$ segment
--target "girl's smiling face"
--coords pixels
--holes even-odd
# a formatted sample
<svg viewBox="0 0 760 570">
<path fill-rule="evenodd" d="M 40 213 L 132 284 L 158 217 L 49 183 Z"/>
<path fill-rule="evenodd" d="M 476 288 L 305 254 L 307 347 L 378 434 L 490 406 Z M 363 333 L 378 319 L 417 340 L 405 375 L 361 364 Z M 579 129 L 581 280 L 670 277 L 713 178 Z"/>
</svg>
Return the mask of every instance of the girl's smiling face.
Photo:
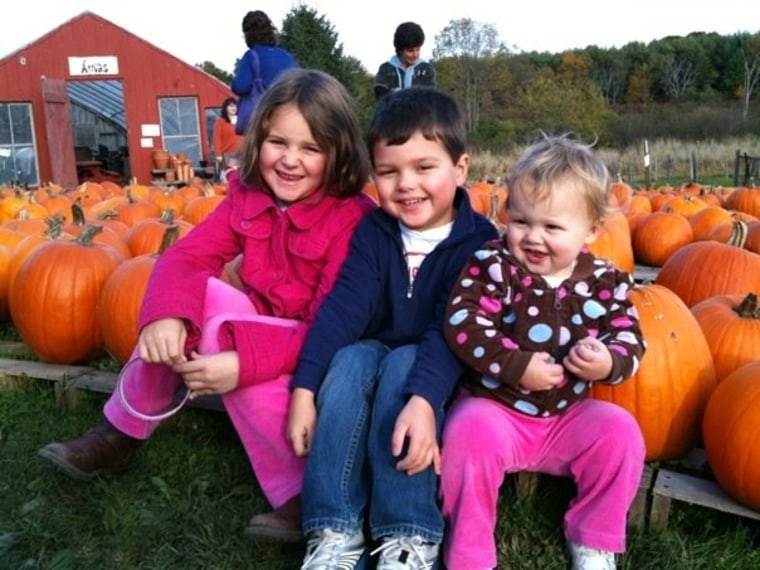
<svg viewBox="0 0 760 570">
<path fill-rule="evenodd" d="M 372 150 L 374 154 L 374 178 L 381 206 L 387 213 L 401 221 L 405 226 L 418 231 L 424 231 L 441 226 L 453 221 L 455 215 L 453 202 L 457 186 L 463 185 L 466 180 L 469 162 L 469 155 L 463 154 L 455 164 L 441 142 L 427 139 L 419 132 L 415 132 L 404 144 L 389 145 L 384 141 L 377 142 Z"/>
<path fill-rule="evenodd" d="M 569 277 L 572 273 L 575 260 L 581 250 L 595 239 L 600 225 L 590 217 L 583 190 L 578 181 L 566 179 L 555 183 L 563 186 L 561 193 L 563 197 L 558 196 L 559 192 L 552 192 L 536 200 L 535 189 L 520 187 L 510 188 L 508 202 L 509 220 L 506 233 L 509 250 L 521 264 L 534 274 L 550 277 Z"/>
<path fill-rule="evenodd" d="M 277 199 L 286 204 L 291 204 L 302 200 L 322 189 L 327 157 L 315 140 L 309 126 L 299 109 L 294 105 L 287 104 L 278 108 L 271 114 L 268 132 L 260 147 L 260 165 L 262 178 Z"/>
</svg>

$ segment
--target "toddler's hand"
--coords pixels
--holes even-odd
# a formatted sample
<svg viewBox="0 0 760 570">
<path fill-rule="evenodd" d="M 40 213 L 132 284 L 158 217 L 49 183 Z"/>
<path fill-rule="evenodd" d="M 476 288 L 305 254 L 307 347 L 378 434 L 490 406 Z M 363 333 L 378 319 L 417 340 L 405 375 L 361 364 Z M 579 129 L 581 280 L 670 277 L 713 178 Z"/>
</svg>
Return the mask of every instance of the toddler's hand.
<svg viewBox="0 0 760 570">
<path fill-rule="evenodd" d="M 566 380 L 565 375 L 565 371 L 562 365 L 555 363 L 553 357 L 549 354 L 545 352 L 536 352 L 532 356 L 519 382 L 520 386 L 527 390 L 534 391 L 545 391 L 550 390 L 560 385 Z"/>
<path fill-rule="evenodd" d="M 587 337 L 580 340 L 573 346 L 568 354 L 563 360 L 564 367 L 571 373 L 583 380 L 588 381 L 597 381 L 602 380 L 608 377 L 612 369 L 612 358 L 606 345 L 594 337 Z"/>
</svg>

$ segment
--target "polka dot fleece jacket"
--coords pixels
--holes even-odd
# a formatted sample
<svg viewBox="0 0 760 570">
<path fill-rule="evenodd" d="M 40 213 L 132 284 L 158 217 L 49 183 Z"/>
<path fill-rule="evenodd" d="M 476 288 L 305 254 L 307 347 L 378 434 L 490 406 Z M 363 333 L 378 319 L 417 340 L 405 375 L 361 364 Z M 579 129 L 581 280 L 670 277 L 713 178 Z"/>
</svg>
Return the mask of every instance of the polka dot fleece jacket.
<svg viewBox="0 0 760 570">
<path fill-rule="evenodd" d="M 470 257 L 451 293 L 444 331 L 450 347 L 470 369 L 464 376 L 464 384 L 476 395 L 493 398 L 513 409 L 533 417 L 543 417 L 561 414 L 573 403 L 587 396 L 590 384 L 566 373 L 566 380 L 553 390 L 531 392 L 518 385 L 533 352 L 545 351 L 552 355 L 556 362 L 561 362 L 575 342 L 588 336 L 596 337 L 608 347 L 613 359 L 612 371 L 604 383 L 613 384 L 621 382 L 634 374 L 645 351 L 645 343 L 640 330 L 637 311 L 627 298 L 634 283 L 632 277 L 585 251 L 579 255 L 573 274 L 556 288 L 549 286 L 543 278 L 527 272 L 509 252 L 504 237 L 487 243 Z"/>
</svg>

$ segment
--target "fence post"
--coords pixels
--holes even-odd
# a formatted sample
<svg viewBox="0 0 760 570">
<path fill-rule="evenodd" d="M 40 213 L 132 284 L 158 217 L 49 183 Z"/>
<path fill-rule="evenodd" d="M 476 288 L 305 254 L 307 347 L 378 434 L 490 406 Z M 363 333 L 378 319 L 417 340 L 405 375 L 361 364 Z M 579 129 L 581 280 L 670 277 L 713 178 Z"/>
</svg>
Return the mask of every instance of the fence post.
<svg viewBox="0 0 760 570">
<path fill-rule="evenodd" d="M 734 176 L 733 183 L 734 187 L 738 187 L 739 177 L 739 169 L 741 153 L 739 149 L 736 150 L 735 161 Z"/>
<path fill-rule="evenodd" d="M 690 181 L 693 182 L 697 182 L 697 162 L 696 153 L 692 150 L 691 157 L 691 176 Z"/>
<path fill-rule="evenodd" d="M 644 167 L 645 181 L 644 188 L 648 190 L 650 189 L 650 157 L 649 153 L 648 140 L 644 138 Z"/>
</svg>

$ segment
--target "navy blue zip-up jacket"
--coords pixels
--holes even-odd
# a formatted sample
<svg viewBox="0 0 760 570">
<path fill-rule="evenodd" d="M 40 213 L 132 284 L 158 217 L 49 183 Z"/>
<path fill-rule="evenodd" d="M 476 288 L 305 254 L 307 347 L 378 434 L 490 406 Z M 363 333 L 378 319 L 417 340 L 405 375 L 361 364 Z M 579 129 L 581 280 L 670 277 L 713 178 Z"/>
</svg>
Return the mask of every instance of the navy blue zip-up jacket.
<svg viewBox="0 0 760 570">
<path fill-rule="evenodd" d="M 443 334 L 443 321 L 450 291 L 471 253 L 484 243 L 498 235 L 494 225 L 471 208 L 467 192 L 462 188 L 457 188 L 454 204 L 457 211 L 451 233 L 424 259 L 411 288 L 398 221 L 379 208 L 366 215 L 356 228 L 348 255 L 333 289 L 324 300 L 308 333 L 291 386 L 305 388 L 317 393 L 334 354 L 340 349 L 363 339 L 375 339 L 393 348 L 409 344 L 418 344 L 417 360 L 407 380 L 406 392 L 408 396 L 418 395 L 426 399 L 436 412 L 442 410 L 463 371 L 463 365 L 449 349 Z"/>
</svg>

